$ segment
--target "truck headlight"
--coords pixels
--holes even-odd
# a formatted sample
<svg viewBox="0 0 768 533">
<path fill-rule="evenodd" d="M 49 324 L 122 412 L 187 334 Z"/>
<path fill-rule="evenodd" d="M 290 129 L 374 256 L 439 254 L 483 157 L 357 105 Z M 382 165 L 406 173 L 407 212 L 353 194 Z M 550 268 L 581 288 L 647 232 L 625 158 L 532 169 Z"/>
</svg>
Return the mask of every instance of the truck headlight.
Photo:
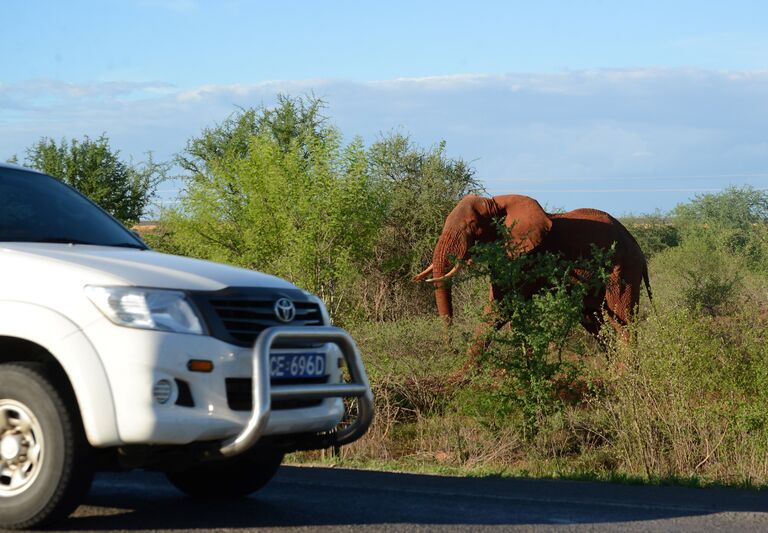
<svg viewBox="0 0 768 533">
<path fill-rule="evenodd" d="M 86 286 L 85 291 L 87 296 L 102 313 L 115 324 L 138 328 L 194 334 L 204 334 L 203 322 L 183 292 L 170 290 L 136 288 L 132 287 L 116 287 Z"/>
</svg>

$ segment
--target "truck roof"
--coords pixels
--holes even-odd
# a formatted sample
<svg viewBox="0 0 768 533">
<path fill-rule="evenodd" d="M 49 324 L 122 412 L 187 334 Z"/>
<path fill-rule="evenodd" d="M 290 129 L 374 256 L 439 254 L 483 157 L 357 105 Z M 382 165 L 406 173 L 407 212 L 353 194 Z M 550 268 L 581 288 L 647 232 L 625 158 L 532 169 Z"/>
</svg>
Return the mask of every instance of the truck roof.
<svg viewBox="0 0 768 533">
<path fill-rule="evenodd" d="M 38 170 L 11 163 L 0 162 L 0 169 L 7 169 L 20 170 L 37 173 L 44 174 L 44 173 Z"/>
</svg>

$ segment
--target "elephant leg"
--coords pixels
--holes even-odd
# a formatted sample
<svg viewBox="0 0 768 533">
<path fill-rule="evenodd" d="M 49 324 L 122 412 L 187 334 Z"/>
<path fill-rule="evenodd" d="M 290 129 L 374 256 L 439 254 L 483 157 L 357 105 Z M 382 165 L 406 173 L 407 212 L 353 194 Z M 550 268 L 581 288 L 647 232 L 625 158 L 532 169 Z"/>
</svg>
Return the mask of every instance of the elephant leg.
<svg viewBox="0 0 768 533">
<path fill-rule="evenodd" d="M 583 303 L 583 317 L 581 323 L 585 330 L 599 340 L 599 334 L 605 322 L 603 312 L 606 296 L 606 288 L 602 287 L 596 293 L 586 294 Z"/>
<path fill-rule="evenodd" d="M 609 278 L 605 301 L 606 314 L 611 324 L 621 338 L 628 343 L 631 339 L 629 326 L 634 320 L 639 302 L 641 274 L 622 269 L 621 265 L 617 265 Z"/>
<path fill-rule="evenodd" d="M 606 315 L 609 322 L 617 334 L 623 341 L 628 343 L 631 339 L 631 335 L 628 326 L 628 322 L 619 315 L 609 308 L 606 308 Z"/>
<path fill-rule="evenodd" d="M 599 339 L 599 334 L 604 323 L 601 311 L 590 310 L 586 310 L 581 323 L 588 333 Z"/>
</svg>

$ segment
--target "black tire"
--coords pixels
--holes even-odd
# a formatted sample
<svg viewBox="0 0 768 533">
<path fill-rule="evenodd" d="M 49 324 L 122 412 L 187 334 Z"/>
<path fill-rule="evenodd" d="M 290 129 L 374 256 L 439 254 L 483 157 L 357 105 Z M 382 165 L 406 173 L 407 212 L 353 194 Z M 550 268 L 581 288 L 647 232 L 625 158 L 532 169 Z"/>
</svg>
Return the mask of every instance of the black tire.
<svg viewBox="0 0 768 533">
<path fill-rule="evenodd" d="M 266 453 L 258 455 L 252 454 L 234 459 L 206 462 L 189 469 L 178 472 L 167 472 L 166 476 L 174 486 L 192 498 L 203 500 L 229 500 L 241 498 L 261 489 L 272 479 L 277 472 L 283 458 L 283 453 Z"/>
<path fill-rule="evenodd" d="M 34 527 L 47 524 L 66 517 L 77 507 L 89 489 L 93 476 L 91 449 L 85 438 L 78 411 L 73 407 L 73 400 L 67 401 L 67 395 L 60 392 L 46 374 L 42 365 L 15 363 L 0 365 L 0 526 L 13 529 Z"/>
</svg>

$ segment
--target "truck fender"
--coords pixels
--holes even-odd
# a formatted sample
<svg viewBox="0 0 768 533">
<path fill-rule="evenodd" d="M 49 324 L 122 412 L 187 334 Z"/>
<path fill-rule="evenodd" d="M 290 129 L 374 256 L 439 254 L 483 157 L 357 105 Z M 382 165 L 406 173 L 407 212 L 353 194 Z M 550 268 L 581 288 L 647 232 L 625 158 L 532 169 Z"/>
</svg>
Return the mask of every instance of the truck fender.
<svg viewBox="0 0 768 533">
<path fill-rule="evenodd" d="M 49 308 L 24 302 L 0 301 L 0 336 L 14 337 L 37 344 L 49 352 L 60 364 L 67 376 L 75 393 L 81 417 L 88 441 L 94 446 L 104 447 L 121 444 L 116 421 L 116 414 L 110 385 L 102 362 L 90 341 L 80 328 L 65 316 Z"/>
</svg>

